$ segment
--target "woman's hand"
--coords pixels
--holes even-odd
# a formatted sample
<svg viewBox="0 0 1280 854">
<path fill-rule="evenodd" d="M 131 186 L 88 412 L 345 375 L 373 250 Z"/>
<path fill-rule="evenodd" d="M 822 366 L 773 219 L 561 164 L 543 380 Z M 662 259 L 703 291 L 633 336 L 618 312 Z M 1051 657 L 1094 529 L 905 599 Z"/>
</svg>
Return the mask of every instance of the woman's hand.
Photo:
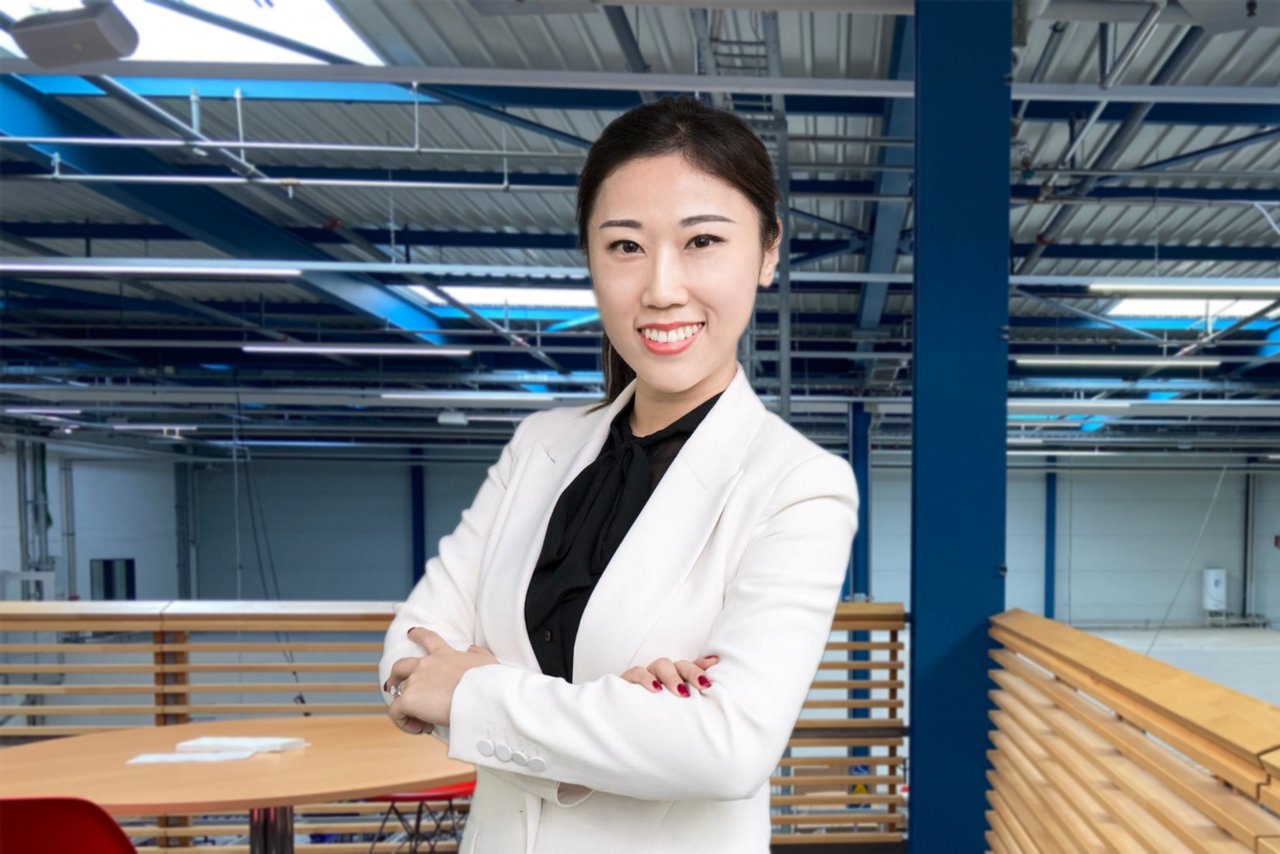
<svg viewBox="0 0 1280 854">
<path fill-rule="evenodd" d="M 707 669 L 718 663 L 719 658 L 715 655 L 708 655 L 692 661 L 684 660 L 675 661 L 665 658 L 658 658 L 646 667 L 637 666 L 630 668 L 621 675 L 624 680 L 644 686 L 654 693 L 660 692 L 665 688 L 672 693 L 682 697 L 690 697 L 690 685 L 700 692 L 705 692 L 712 684 L 706 673 Z"/>
<path fill-rule="evenodd" d="M 472 668 L 498 663 L 497 659 L 486 649 L 472 645 L 465 653 L 453 649 L 436 633 L 421 627 L 413 627 L 407 635 L 426 650 L 425 656 L 403 658 L 395 662 L 385 688 L 395 697 L 388 710 L 391 719 L 402 730 L 414 734 L 429 732 L 435 725 L 448 726 L 453 694 L 463 675 Z"/>
</svg>

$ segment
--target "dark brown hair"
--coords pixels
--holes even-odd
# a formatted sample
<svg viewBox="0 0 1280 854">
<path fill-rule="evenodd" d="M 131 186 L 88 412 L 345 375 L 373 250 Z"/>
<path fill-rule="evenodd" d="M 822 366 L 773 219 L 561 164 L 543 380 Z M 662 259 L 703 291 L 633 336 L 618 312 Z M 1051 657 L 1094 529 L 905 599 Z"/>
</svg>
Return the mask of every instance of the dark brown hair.
<svg viewBox="0 0 1280 854">
<path fill-rule="evenodd" d="M 679 152 L 696 168 L 739 189 L 756 208 L 759 214 L 762 248 L 769 249 L 780 235 L 776 207 L 780 198 L 768 151 L 750 127 L 733 113 L 705 105 L 694 98 L 666 98 L 631 109 L 611 122 L 591 147 L 580 176 L 577 195 L 577 220 L 579 249 L 586 254 L 588 245 L 588 223 L 601 185 L 616 169 L 635 159 Z M 614 401 L 636 374 L 602 333 L 602 364 L 606 390 L 604 406 Z"/>
</svg>

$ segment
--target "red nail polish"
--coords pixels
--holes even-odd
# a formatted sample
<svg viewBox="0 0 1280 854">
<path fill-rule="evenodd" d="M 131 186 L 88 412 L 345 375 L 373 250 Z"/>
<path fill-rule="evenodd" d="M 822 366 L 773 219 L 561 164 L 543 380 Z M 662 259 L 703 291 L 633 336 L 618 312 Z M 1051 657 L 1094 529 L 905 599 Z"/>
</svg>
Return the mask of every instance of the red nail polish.
<svg viewBox="0 0 1280 854">
<path fill-rule="evenodd" d="M 661 690 L 661 683 L 657 680 L 653 680 L 652 687 L 656 690 Z"/>
<path fill-rule="evenodd" d="M 712 682 L 704 676 L 699 676 L 698 679 L 699 684 L 703 687 L 710 687 Z"/>
<path fill-rule="evenodd" d="M 680 696 L 685 697 L 691 696 L 688 687 L 682 683 L 678 686 L 677 690 Z"/>
</svg>

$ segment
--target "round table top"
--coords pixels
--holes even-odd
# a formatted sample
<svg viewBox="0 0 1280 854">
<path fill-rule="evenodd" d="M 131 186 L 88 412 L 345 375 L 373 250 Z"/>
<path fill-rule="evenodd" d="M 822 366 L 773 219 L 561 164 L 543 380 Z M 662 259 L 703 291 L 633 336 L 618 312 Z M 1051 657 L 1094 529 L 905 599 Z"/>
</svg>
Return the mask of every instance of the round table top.
<svg viewBox="0 0 1280 854">
<path fill-rule="evenodd" d="M 72 796 L 92 800 L 114 815 L 150 815 L 293 805 L 335 799 L 352 799 L 459 783 L 474 779 L 474 766 L 447 758 L 447 747 L 436 738 L 403 734 L 384 715 L 290 717 L 212 722 L 138 728 L 55 739 L 0 749 L 0 797 Z M 125 764 L 139 753 L 173 753 L 179 742 L 202 736 L 297 737 L 307 740 L 307 747 L 278 753 L 260 753 L 246 759 L 216 762 Z"/>
</svg>

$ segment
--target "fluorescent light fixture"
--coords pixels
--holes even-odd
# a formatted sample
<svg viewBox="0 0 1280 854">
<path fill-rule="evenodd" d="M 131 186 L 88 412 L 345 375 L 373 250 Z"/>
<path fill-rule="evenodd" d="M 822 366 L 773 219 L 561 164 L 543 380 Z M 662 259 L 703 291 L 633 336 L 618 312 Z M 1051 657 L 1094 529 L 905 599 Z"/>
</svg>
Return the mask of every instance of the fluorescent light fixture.
<svg viewBox="0 0 1280 854">
<path fill-rule="evenodd" d="M 1062 450 L 1047 449 L 1043 450 L 1022 450 L 1006 451 L 1007 455 L 1016 456 L 1034 456 L 1038 457 L 1055 456 L 1089 457 L 1102 456 L 1119 456 L 1119 452 L 1092 450 Z"/>
<path fill-rule="evenodd" d="M 467 418 L 469 422 L 494 422 L 517 423 L 523 420 L 527 416 L 523 414 L 489 415 L 484 415 L 468 414 Z"/>
<path fill-rule="evenodd" d="M 354 355 L 419 356 L 457 357 L 470 355 L 473 350 L 462 348 L 450 348 L 431 345 L 408 345 L 396 346 L 374 345 L 318 345 L 296 344 L 257 344 L 242 346 L 243 353 L 282 353 Z"/>
<path fill-rule="evenodd" d="M 231 277 L 259 277 L 290 278 L 302 276 L 302 270 L 295 268 L 243 266 L 155 265 L 96 263 L 91 264 L 53 263 L 28 263 L 17 261 L 5 260 L 0 262 L 0 273 L 43 274 L 112 275 Z"/>
<path fill-rule="evenodd" d="M 1219 286 L 1149 283 L 1115 283 L 1100 282 L 1089 285 L 1089 290 L 1096 293 L 1111 294 L 1143 294 L 1182 295 L 1187 297 L 1198 296 L 1214 298 L 1234 297 L 1238 295 L 1273 295 L 1280 298 L 1280 282 L 1274 285 L 1260 284 L 1232 284 Z"/>
<path fill-rule="evenodd" d="M 441 287 L 443 291 L 463 304 L 474 307 L 567 308 L 592 309 L 598 308 L 591 288 L 552 288 L 456 285 Z M 448 304 L 425 287 L 419 285 L 409 287 L 416 295 L 433 304 L 442 305 Z"/>
<path fill-rule="evenodd" d="M 1029 400 L 1010 400 L 1007 405 L 1010 410 L 1027 410 L 1054 411 L 1068 413 L 1083 411 L 1112 410 L 1128 409 L 1132 404 L 1128 401 L 1100 400 L 1067 400 L 1051 399 Z"/>
<path fill-rule="evenodd" d="M 1045 440 L 1042 438 L 1026 437 L 1011 437 L 1006 441 L 1010 444 L 1034 444 L 1038 445 L 1043 444 Z"/>
<path fill-rule="evenodd" d="M 1272 454 L 1267 456 L 1268 459 L 1275 460 L 1280 460 L 1280 454 Z"/>
<path fill-rule="evenodd" d="M 322 441 L 283 440 L 211 440 L 208 444 L 224 447 L 246 447 L 250 446 L 271 447 L 315 447 L 348 448 L 357 446 L 356 442 Z"/>
<path fill-rule="evenodd" d="M 8 407 L 4 410 L 6 414 L 45 416 L 54 416 L 77 415 L 82 414 L 82 410 L 78 409 L 59 407 Z"/>
<path fill-rule="evenodd" d="M 1039 367 L 1161 367 L 1196 368 L 1217 367 L 1222 363 L 1220 359 L 1193 357 L 1159 357 L 1155 358 L 1137 357 L 1064 357 L 1046 356 L 1044 357 L 1015 357 L 1015 363 L 1020 366 Z"/>
<path fill-rule="evenodd" d="M 478 404 L 487 403 L 499 404 L 506 403 L 553 402 L 557 400 L 557 395 L 544 393 L 516 392 L 458 391 L 423 391 L 419 392 L 387 392 L 380 395 L 381 399 L 398 400 L 414 400 L 428 402 L 453 403 L 463 404 L 468 403 Z"/>
<path fill-rule="evenodd" d="M 439 413 L 437 420 L 440 425 L 447 426 L 465 427 L 468 423 L 468 417 L 466 413 L 461 412 L 454 410 L 447 410 Z"/>
<path fill-rule="evenodd" d="M 115 424 L 111 427 L 116 430 L 129 431 L 150 431 L 165 432 L 196 431 L 200 428 L 194 425 L 168 424 Z"/>
<path fill-rule="evenodd" d="M 1202 319 L 1207 316 L 1218 318 L 1240 318 L 1252 315 L 1265 309 L 1275 301 L 1267 299 L 1246 299 L 1216 298 L 1212 299 L 1178 298 L 1124 298 L 1107 312 L 1108 317 L 1167 317 L 1193 319 Z M 1280 288 L 1276 292 L 1276 298 L 1280 300 Z"/>
</svg>

